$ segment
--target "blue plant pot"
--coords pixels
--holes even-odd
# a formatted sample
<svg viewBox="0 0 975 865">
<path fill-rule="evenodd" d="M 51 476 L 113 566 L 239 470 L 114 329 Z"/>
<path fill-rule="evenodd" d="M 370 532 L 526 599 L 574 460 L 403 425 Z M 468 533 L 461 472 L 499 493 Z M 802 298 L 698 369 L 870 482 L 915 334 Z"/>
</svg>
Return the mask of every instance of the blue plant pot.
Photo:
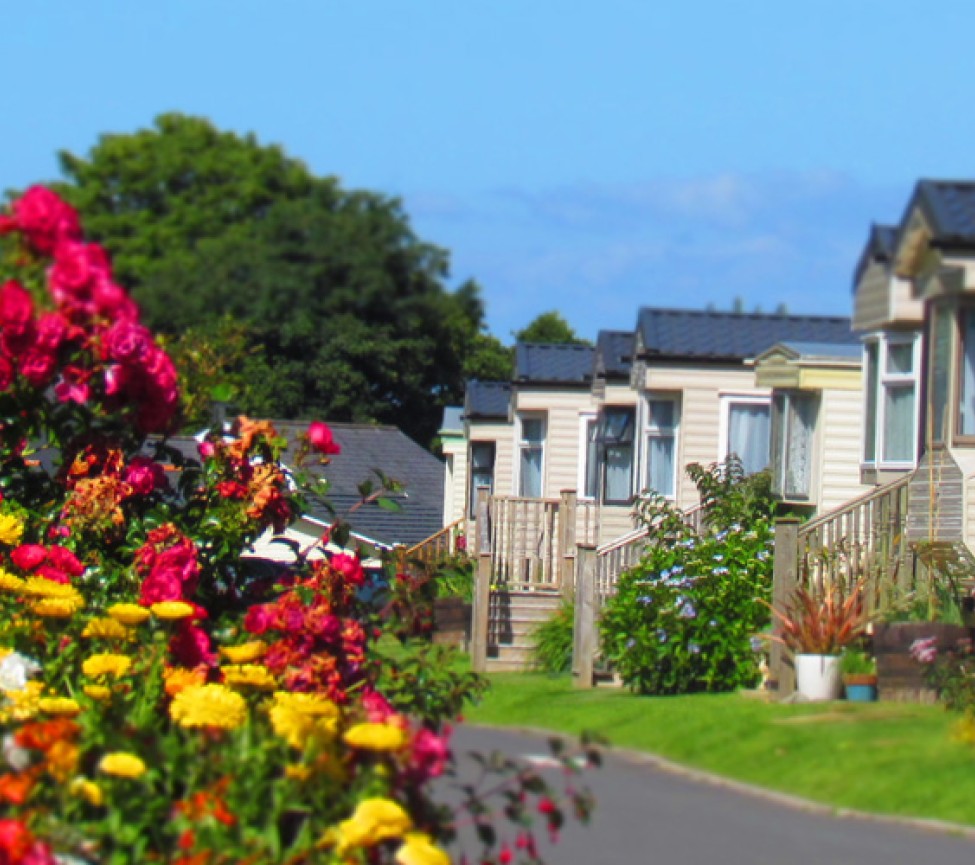
<svg viewBox="0 0 975 865">
<path fill-rule="evenodd" d="M 847 700 L 855 702 L 872 702 L 877 700 L 877 689 L 876 685 L 870 684 L 847 684 L 845 688 Z"/>
</svg>

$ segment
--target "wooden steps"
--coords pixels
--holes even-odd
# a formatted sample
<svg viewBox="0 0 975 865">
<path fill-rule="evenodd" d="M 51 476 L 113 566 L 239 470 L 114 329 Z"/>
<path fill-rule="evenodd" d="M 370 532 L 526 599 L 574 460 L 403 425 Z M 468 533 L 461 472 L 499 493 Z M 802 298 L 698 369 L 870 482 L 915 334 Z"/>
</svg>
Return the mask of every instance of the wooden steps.
<svg viewBox="0 0 975 865">
<path fill-rule="evenodd" d="M 521 591 L 504 590 L 491 592 L 491 598 L 488 634 L 487 669 L 491 671 L 517 671 L 530 669 L 533 642 L 531 633 L 538 625 L 554 615 L 560 606 L 562 597 L 559 592 L 547 590 Z"/>
</svg>

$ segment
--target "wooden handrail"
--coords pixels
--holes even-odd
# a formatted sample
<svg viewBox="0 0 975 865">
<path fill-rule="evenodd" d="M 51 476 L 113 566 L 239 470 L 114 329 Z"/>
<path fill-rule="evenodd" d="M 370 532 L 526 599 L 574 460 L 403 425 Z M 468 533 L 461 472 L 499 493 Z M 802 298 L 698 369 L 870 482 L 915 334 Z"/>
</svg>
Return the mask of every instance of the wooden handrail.
<svg viewBox="0 0 975 865">
<path fill-rule="evenodd" d="M 464 525 L 465 520 L 463 517 L 456 520 L 429 537 L 410 547 L 406 551 L 407 556 L 413 555 L 423 548 L 429 545 L 434 545 L 442 538 L 451 536 L 456 530 Z"/>
<path fill-rule="evenodd" d="M 902 488 L 907 487 L 913 475 L 913 472 L 903 477 L 864 493 L 835 509 L 819 515 L 803 524 L 799 529 L 799 536 L 808 534 L 825 525 L 850 513 L 874 500 L 899 492 Z"/>
</svg>

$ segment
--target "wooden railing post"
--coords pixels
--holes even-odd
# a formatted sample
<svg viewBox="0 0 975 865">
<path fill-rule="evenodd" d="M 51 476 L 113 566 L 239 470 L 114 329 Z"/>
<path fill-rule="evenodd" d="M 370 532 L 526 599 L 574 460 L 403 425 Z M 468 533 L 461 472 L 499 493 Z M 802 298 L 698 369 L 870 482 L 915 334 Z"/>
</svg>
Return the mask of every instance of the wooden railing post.
<svg viewBox="0 0 975 865">
<path fill-rule="evenodd" d="M 560 496 L 558 560 L 557 565 L 559 572 L 559 586 L 563 598 L 571 598 L 575 588 L 576 538 L 577 494 L 575 490 L 562 490 Z"/>
<path fill-rule="evenodd" d="M 472 624 L 471 643 L 472 669 L 476 672 L 485 672 L 487 665 L 488 631 L 489 625 L 490 589 L 492 575 L 492 561 L 489 513 L 489 490 L 483 487 L 478 489 L 477 503 L 476 540 L 476 576 L 472 609 Z"/>
<path fill-rule="evenodd" d="M 596 546 L 589 544 L 579 544 L 577 548 L 577 567 L 575 597 L 575 610 L 573 652 L 573 685 L 578 688 L 592 688 L 594 684 L 594 661 L 597 645 L 596 612 L 596 567 L 597 563 Z"/>
<path fill-rule="evenodd" d="M 773 572 L 772 603 L 776 609 L 783 610 L 788 607 L 798 581 L 798 532 L 800 520 L 796 518 L 781 518 L 775 522 Z M 794 666 L 790 661 L 786 648 L 779 641 L 772 641 L 770 649 L 770 676 L 776 684 L 778 695 L 783 696 L 791 694 L 795 689 L 795 677 Z M 782 629 L 781 624 L 777 618 L 773 617 L 773 636 L 780 636 Z"/>
</svg>

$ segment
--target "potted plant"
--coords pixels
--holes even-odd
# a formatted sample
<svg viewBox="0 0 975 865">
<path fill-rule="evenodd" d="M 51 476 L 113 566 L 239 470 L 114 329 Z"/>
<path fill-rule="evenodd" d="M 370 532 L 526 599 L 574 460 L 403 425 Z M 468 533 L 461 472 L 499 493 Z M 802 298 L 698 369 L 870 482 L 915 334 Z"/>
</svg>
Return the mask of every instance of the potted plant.
<svg viewBox="0 0 975 865">
<path fill-rule="evenodd" d="M 860 580 L 848 586 L 846 581 L 840 579 L 817 587 L 800 586 L 795 589 L 789 603 L 782 609 L 769 605 L 777 622 L 771 639 L 781 642 L 793 653 L 796 676 L 796 691 L 808 700 L 839 699 L 841 689 L 840 660 L 842 650 L 863 634 L 871 618 L 864 603 L 864 581 Z"/>
<path fill-rule="evenodd" d="M 842 678 L 847 700 L 861 702 L 871 702 L 877 700 L 877 676 L 875 659 L 868 653 L 862 649 L 848 646 L 842 654 L 840 665 Z"/>
</svg>

